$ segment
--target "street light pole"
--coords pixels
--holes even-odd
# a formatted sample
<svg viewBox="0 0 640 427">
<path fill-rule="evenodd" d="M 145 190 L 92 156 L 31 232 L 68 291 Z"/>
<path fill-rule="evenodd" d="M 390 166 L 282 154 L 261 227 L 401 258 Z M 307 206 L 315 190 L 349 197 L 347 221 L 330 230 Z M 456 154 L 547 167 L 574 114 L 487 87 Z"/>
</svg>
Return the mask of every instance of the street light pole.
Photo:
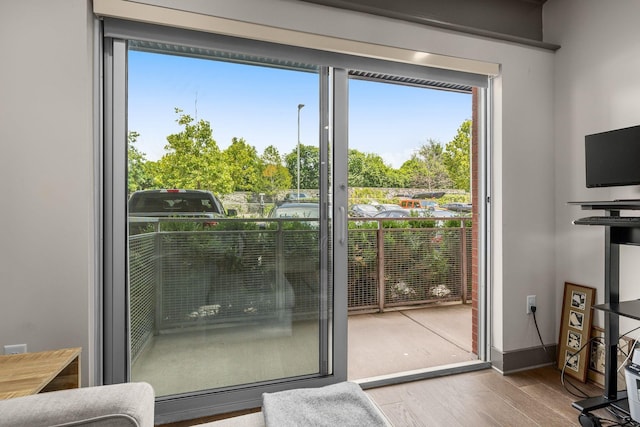
<svg viewBox="0 0 640 427">
<path fill-rule="evenodd" d="M 300 199 L 300 110 L 306 105 L 302 104 L 298 104 L 297 127 L 297 183 L 297 201 L 301 200 Z"/>
</svg>

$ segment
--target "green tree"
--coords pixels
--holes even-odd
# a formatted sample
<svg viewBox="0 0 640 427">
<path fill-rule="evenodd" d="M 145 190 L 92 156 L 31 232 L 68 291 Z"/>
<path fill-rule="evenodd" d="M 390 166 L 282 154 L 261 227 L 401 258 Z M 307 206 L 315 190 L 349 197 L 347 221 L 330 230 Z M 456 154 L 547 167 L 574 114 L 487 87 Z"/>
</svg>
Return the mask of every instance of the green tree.
<svg viewBox="0 0 640 427">
<path fill-rule="evenodd" d="M 471 120 L 465 120 L 458 129 L 457 133 L 453 140 L 448 143 L 442 156 L 443 163 L 447 170 L 448 174 L 452 181 L 455 188 L 470 191 L 470 178 L 471 174 L 470 167 L 471 139 L 471 130 L 472 124 Z"/>
<path fill-rule="evenodd" d="M 319 188 L 319 148 L 312 146 L 300 144 L 300 189 L 315 189 Z M 285 161 L 286 167 L 292 177 L 293 182 L 293 186 L 297 186 L 297 151 L 295 148 L 293 151 L 285 156 Z"/>
<path fill-rule="evenodd" d="M 349 186 L 354 187 L 369 187 L 366 184 L 365 171 L 366 155 L 363 153 L 355 149 L 348 149 L 348 182 Z"/>
<path fill-rule="evenodd" d="M 236 138 L 234 137 L 230 146 L 222 153 L 228 167 L 230 176 L 233 181 L 234 191 L 259 191 L 262 171 L 262 166 L 255 147 L 250 145 L 242 138 Z"/>
<path fill-rule="evenodd" d="M 399 171 L 384 163 L 383 159 L 380 155 L 371 153 L 363 153 L 355 149 L 350 149 L 348 153 L 348 175 L 349 185 L 353 187 L 373 187 L 377 188 L 384 187 L 403 187 L 405 184 L 405 180 Z"/>
<path fill-rule="evenodd" d="M 262 177 L 261 192 L 270 195 L 276 194 L 278 190 L 290 189 L 292 186 L 292 178 L 288 170 L 283 166 L 281 157 L 276 147 L 275 148 L 273 145 L 266 147 L 261 157 L 262 168 Z"/>
<path fill-rule="evenodd" d="M 148 169 L 147 165 L 146 154 L 138 150 L 135 146 L 139 133 L 131 130 L 128 135 L 128 151 L 127 155 L 128 171 L 128 189 L 129 193 L 151 187 L 153 178 Z"/>
<path fill-rule="evenodd" d="M 404 188 L 408 186 L 408 180 L 401 170 L 399 169 L 390 168 L 388 172 L 387 178 L 388 182 L 384 187 L 393 187 Z"/>
<path fill-rule="evenodd" d="M 261 159 L 265 164 L 271 164 L 282 165 L 282 158 L 280 154 L 278 149 L 274 145 L 270 145 L 264 149 Z"/>
<path fill-rule="evenodd" d="M 428 175 L 427 164 L 422 160 L 421 160 L 417 154 L 413 154 L 410 160 L 405 161 L 400 169 L 400 173 L 405 177 L 408 187 L 425 187 L 427 181 L 425 177 Z"/>
<path fill-rule="evenodd" d="M 193 118 L 177 108 L 175 110 L 178 115 L 177 123 L 184 128 L 181 132 L 167 136 L 168 144 L 164 147 L 167 152 L 156 164 L 154 178 L 155 185 L 166 188 L 203 189 L 222 194 L 233 192 L 233 181 L 230 174 L 229 167 L 216 142 L 212 137 L 212 130 L 209 122 L 201 120 L 195 124 Z"/>
<path fill-rule="evenodd" d="M 417 153 L 413 155 L 411 159 L 404 163 L 400 169 L 400 171 L 407 181 L 407 185 L 414 187 L 418 187 L 430 189 L 441 189 L 450 187 L 451 181 L 443 162 L 443 148 L 441 144 L 435 140 L 429 139 L 427 144 L 421 146 Z"/>
</svg>

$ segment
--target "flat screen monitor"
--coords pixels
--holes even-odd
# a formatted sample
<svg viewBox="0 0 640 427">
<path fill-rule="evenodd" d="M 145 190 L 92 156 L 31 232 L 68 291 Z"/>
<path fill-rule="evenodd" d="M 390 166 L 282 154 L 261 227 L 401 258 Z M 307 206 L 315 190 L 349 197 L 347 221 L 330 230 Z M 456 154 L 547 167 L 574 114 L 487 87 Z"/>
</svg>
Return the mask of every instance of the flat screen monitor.
<svg viewBox="0 0 640 427">
<path fill-rule="evenodd" d="M 634 126 L 585 136 L 586 184 L 586 188 L 631 185 L 640 184 L 640 126 Z"/>
</svg>

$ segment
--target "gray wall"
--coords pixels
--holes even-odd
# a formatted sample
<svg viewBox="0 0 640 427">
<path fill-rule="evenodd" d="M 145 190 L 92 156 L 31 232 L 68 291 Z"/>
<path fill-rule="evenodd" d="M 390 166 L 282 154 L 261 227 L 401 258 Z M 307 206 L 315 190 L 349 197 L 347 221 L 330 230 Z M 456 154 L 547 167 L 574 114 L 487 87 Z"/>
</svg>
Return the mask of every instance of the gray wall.
<svg viewBox="0 0 640 427">
<path fill-rule="evenodd" d="M 94 368 L 91 362 L 94 314 L 92 301 L 95 285 L 94 217 L 93 62 L 93 26 L 90 1 L 84 0 L 67 0 L 63 2 L 32 1 L 4 2 L 0 5 L 0 50 L 2 57 L 0 71 L 0 181 L 3 187 L 0 208 L 0 347 L 9 344 L 27 343 L 29 351 L 79 346 L 83 348 L 82 364 L 83 382 L 87 382 L 89 372 Z"/>
<path fill-rule="evenodd" d="M 556 275 L 558 306 L 558 316 L 560 311 L 562 284 L 567 281 L 597 288 L 596 301 L 603 303 L 604 259 L 603 231 L 601 227 L 573 226 L 571 220 L 582 216 L 597 215 L 603 212 L 580 211 L 579 207 L 567 205 L 566 201 L 640 198 L 639 186 L 589 189 L 585 185 L 584 160 L 584 135 L 640 124 L 640 28 L 637 24 L 637 18 L 640 14 L 640 2 L 629 0 L 603 2 L 596 0 L 549 0 L 545 7 L 545 37 L 548 42 L 563 44 L 556 54 L 555 69 L 555 156 L 556 180 L 555 203 L 557 251 L 557 268 Z M 640 299 L 640 247 L 621 247 L 621 299 Z M 621 334 L 637 326 L 636 321 L 622 321 L 620 330 Z M 598 315 L 595 321 L 603 327 L 603 317 Z"/>
</svg>

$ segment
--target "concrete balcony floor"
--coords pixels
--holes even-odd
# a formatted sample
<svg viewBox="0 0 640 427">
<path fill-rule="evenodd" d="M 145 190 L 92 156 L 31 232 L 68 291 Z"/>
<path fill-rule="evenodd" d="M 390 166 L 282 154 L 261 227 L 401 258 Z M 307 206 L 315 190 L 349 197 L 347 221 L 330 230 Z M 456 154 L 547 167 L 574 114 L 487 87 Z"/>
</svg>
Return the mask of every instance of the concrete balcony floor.
<svg viewBox="0 0 640 427">
<path fill-rule="evenodd" d="M 132 381 L 146 381 L 151 383 L 159 396 L 214 388 L 316 372 L 318 356 L 317 347 L 318 324 L 312 321 L 293 322 L 293 329 L 271 328 L 267 325 L 242 329 L 209 329 L 157 335 L 132 368 Z M 370 314 L 351 314 L 348 319 L 348 380 L 361 380 L 478 359 L 471 351 L 471 306 L 466 304 L 448 304 Z"/>
<path fill-rule="evenodd" d="M 472 351 L 472 312 L 470 304 L 451 304 L 370 314 L 357 314 L 348 316 L 348 380 L 358 380 L 461 362 L 477 360 L 477 356 Z"/>
<path fill-rule="evenodd" d="M 446 304 L 368 314 L 351 314 L 348 320 L 349 335 L 348 364 L 348 380 L 362 380 L 410 371 L 442 366 L 454 363 L 477 360 L 476 355 L 472 353 L 472 312 L 470 304 Z M 439 380 L 430 380 L 366 390 L 385 413 L 396 417 L 395 412 L 400 411 L 400 418 L 405 416 L 405 409 L 414 404 L 414 397 L 407 403 L 398 396 L 403 396 L 403 390 L 413 387 L 424 387 L 436 381 L 436 388 L 441 388 L 443 383 Z M 175 423 L 162 427 L 182 427 L 198 425 L 216 427 L 264 427 L 263 413 L 250 411 L 254 413 L 237 414 L 231 418 L 224 419 L 224 415 Z M 479 373 L 473 373 L 457 376 L 463 380 L 476 378 Z M 390 390 L 395 399 L 391 399 L 392 403 L 383 406 L 390 398 L 384 394 L 386 390 Z M 429 425 L 413 419 L 412 425 Z M 488 375 L 496 375 L 492 370 Z"/>
</svg>

